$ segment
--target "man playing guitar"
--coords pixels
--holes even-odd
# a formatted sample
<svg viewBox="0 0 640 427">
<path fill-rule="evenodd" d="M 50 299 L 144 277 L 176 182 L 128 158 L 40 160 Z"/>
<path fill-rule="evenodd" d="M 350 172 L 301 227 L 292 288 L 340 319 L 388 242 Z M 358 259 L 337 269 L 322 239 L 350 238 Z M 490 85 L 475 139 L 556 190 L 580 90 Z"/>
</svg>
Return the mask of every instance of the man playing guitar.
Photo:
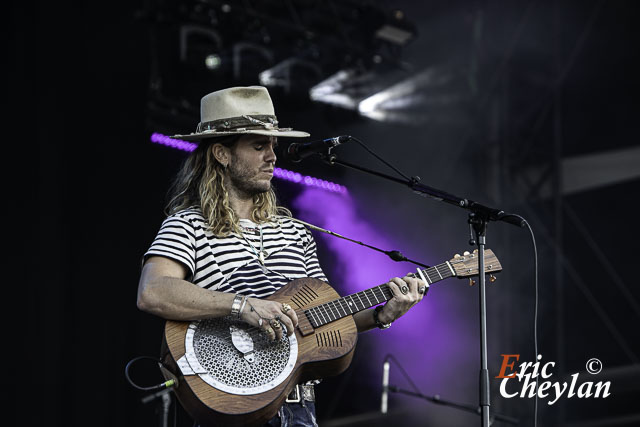
<svg viewBox="0 0 640 427">
<path fill-rule="evenodd" d="M 189 321 L 227 316 L 231 315 L 260 330 L 272 341 L 294 333 L 299 320 L 291 305 L 263 299 L 295 279 L 309 277 L 326 281 L 316 255 L 316 245 L 310 232 L 302 225 L 292 220 L 288 210 L 277 206 L 271 183 L 276 157 L 274 150 L 279 137 L 308 137 L 307 133 L 278 127 L 272 102 L 266 88 L 254 86 L 224 89 L 205 96 L 201 103 L 201 121 L 194 134 L 174 136 L 179 139 L 198 142 L 198 146 L 185 162 L 171 190 L 167 217 L 145 257 L 139 284 L 137 305 L 140 309 L 168 320 Z M 388 283 L 393 296 L 386 304 L 352 315 L 359 333 L 376 327 L 386 328 L 422 299 L 426 289 L 423 281 L 412 277 L 392 278 Z M 286 403 L 268 425 L 315 425 L 315 410 L 312 384 L 308 382 L 294 390 L 299 394 L 298 403 Z"/>
</svg>

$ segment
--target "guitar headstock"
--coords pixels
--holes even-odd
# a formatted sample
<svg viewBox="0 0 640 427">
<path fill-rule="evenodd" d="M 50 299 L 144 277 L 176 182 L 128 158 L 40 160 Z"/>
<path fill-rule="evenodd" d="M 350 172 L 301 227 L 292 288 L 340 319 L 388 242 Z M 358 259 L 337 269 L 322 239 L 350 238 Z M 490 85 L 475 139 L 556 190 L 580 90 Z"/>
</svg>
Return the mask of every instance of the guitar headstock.
<svg viewBox="0 0 640 427">
<path fill-rule="evenodd" d="M 473 253 L 466 252 L 462 255 L 456 254 L 449 262 L 453 268 L 456 276 L 461 278 L 474 276 L 478 276 L 478 251 L 476 248 Z M 491 249 L 484 249 L 485 259 L 485 273 L 487 274 L 501 272 L 502 267 L 498 259 Z"/>
</svg>

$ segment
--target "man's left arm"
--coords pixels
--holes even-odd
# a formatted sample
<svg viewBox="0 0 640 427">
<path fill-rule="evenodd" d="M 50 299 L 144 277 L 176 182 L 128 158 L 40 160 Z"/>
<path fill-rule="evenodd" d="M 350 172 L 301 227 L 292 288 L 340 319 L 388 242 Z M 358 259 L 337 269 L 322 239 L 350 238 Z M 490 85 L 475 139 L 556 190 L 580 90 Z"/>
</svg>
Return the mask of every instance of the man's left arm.
<svg viewBox="0 0 640 427">
<path fill-rule="evenodd" d="M 403 315 L 414 305 L 421 301 L 424 295 L 417 290 L 426 285 L 423 281 L 407 276 L 403 278 L 393 278 L 388 283 L 394 297 L 388 301 L 378 313 L 378 321 L 382 324 L 389 324 L 396 320 Z M 310 239 L 305 250 L 305 263 L 307 267 L 307 274 L 312 277 L 325 281 L 327 280 L 320 266 L 317 256 L 316 244 L 310 232 L 306 230 Z M 357 313 L 353 317 L 359 332 L 364 332 L 379 326 L 374 317 L 374 309 L 368 309 Z M 407 291 L 404 293 L 400 290 L 406 286 Z"/>
<path fill-rule="evenodd" d="M 390 324 L 405 314 L 409 309 L 422 300 L 424 295 L 418 290 L 426 284 L 421 280 L 408 276 L 401 278 L 396 277 L 390 280 L 388 284 L 392 292 L 393 296 L 379 311 L 377 316 L 379 324 Z M 375 320 L 374 309 L 368 309 L 357 313 L 353 316 L 359 333 L 364 332 L 379 326 Z M 402 292 L 404 286 L 405 292 Z"/>
</svg>

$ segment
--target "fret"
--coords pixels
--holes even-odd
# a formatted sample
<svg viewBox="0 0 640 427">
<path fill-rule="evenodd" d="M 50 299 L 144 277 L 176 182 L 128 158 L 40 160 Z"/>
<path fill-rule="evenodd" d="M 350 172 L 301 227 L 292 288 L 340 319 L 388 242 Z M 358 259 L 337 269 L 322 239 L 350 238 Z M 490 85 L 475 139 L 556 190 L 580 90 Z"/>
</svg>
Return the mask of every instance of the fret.
<svg viewBox="0 0 640 427">
<path fill-rule="evenodd" d="M 317 306 L 318 311 L 323 314 L 323 318 L 325 319 L 323 324 L 327 324 L 327 323 L 331 322 L 332 318 L 331 320 L 330 314 L 327 310 L 325 306 L 325 304 L 322 304 Z"/>
<path fill-rule="evenodd" d="M 317 327 L 319 324 L 319 320 L 313 311 L 313 308 L 311 308 L 307 310 L 311 318 L 311 322 L 314 327 Z"/>
<path fill-rule="evenodd" d="M 335 300 L 331 302 L 330 303 L 332 307 L 332 310 L 336 319 L 342 318 L 343 317 L 337 305 L 337 303 Z"/>
<path fill-rule="evenodd" d="M 318 325 L 318 320 L 311 310 L 312 309 L 307 309 L 309 310 L 305 310 L 305 314 L 306 314 L 309 319 L 310 317 L 310 323 L 313 325 L 311 326 L 317 327 Z"/>
<path fill-rule="evenodd" d="M 369 303 L 368 307 L 370 307 L 374 305 L 375 304 L 372 304 L 370 299 L 368 295 L 367 294 L 366 290 L 362 292 L 367 299 Z"/>
<path fill-rule="evenodd" d="M 344 309 L 344 307 L 345 303 L 344 298 L 340 298 L 338 301 L 339 304 L 342 309 L 343 312 L 344 310 L 344 315 L 347 316 L 350 314 L 346 312 L 348 311 Z M 347 303 L 347 307 L 349 306 Z"/>
<path fill-rule="evenodd" d="M 417 270 L 421 280 L 425 281 L 426 283 L 427 281 L 427 287 L 431 286 L 430 285 L 428 282 L 428 281 L 424 275 L 423 275 L 422 271 L 418 268 Z"/>
<path fill-rule="evenodd" d="M 431 268 L 429 271 L 429 276 L 432 281 L 432 283 L 438 281 L 437 275 L 436 277 L 434 273 L 434 268 Z M 433 274 L 433 278 L 432 276 Z"/>
<path fill-rule="evenodd" d="M 343 298 L 346 303 L 347 303 L 347 307 L 349 308 L 350 312 L 350 314 L 353 314 L 354 312 L 352 305 L 353 305 L 353 302 L 351 302 L 348 300 L 347 299 L 349 296 Z"/>
<path fill-rule="evenodd" d="M 425 280 L 429 285 L 433 283 L 433 282 L 429 280 L 428 271 L 428 269 L 424 269 L 426 270 L 421 270 L 422 273 Z"/>
<path fill-rule="evenodd" d="M 443 279 L 443 278 L 439 271 L 438 270 L 437 266 L 438 267 L 437 265 L 435 268 L 435 270 L 438 274 L 441 280 Z"/>
<path fill-rule="evenodd" d="M 448 265 L 447 263 L 443 263 L 441 265 L 443 272 L 443 276 L 444 274 L 445 278 L 452 277 L 449 270 Z"/>
<path fill-rule="evenodd" d="M 380 302 L 375 294 L 375 290 L 374 292 L 372 288 L 371 290 L 371 294 L 372 293 L 376 301 L 376 305 L 380 303 Z"/>
<path fill-rule="evenodd" d="M 377 287 L 381 294 L 383 300 L 386 301 L 389 299 L 387 295 L 385 294 L 385 290 L 389 289 L 387 288 L 389 287 L 382 287 L 385 285 L 379 285 Z"/>
<path fill-rule="evenodd" d="M 449 270 L 446 263 L 444 263 L 439 265 L 439 266 L 442 270 L 441 274 L 442 274 L 445 279 L 452 276 L 449 274 Z"/>
<path fill-rule="evenodd" d="M 343 317 L 349 314 L 345 309 L 345 303 L 344 298 L 341 298 L 337 300 L 336 301 L 338 305 L 342 310 L 344 312 L 344 316 Z"/>
<path fill-rule="evenodd" d="M 335 319 L 341 318 L 342 316 L 337 306 L 337 301 L 339 300 L 335 300 L 328 303 L 333 305 L 332 312 L 335 308 L 335 312 L 334 315 Z"/>
<path fill-rule="evenodd" d="M 452 266 L 451 265 L 449 261 L 446 261 L 445 263 L 448 267 L 451 272 L 453 278 L 454 275 L 455 277 L 455 273 Z"/>
<path fill-rule="evenodd" d="M 328 323 L 336 319 L 331 319 L 331 313 L 327 304 L 323 304 L 319 306 L 322 310 L 323 309 L 328 319 L 329 319 L 327 323 Z"/>
<path fill-rule="evenodd" d="M 322 312 L 319 308 L 321 306 L 317 306 L 313 308 L 315 309 L 317 313 L 319 313 L 323 320 L 323 324 L 324 324 L 328 323 Z"/>
<path fill-rule="evenodd" d="M 352 301 L 353 306 L 355 306 L 356 310 L 356 312 L 361 310 L 359 309 L 355 300 L 353 297 L 353 295 L 348 296 L 351 298 L 351 303 Z"/>
<path fill-rule="evenodd" d="M 360 295 L 360 292 L 359 292 L 354 295 L 358 296 L 358 300 L 359 299 L 362 306 L 362 309 L 359 310 L 362 310 L 366 308 L 366 307 Z"/>
<path fill-rule="evenodd" d="M 388 285 L 384 284 L 380 286 L 383 292 L 383 294 L 386 300 L 388 300 L 392 298 L 393 296 L 393 294 L 390 289 Z"/>
</svg>

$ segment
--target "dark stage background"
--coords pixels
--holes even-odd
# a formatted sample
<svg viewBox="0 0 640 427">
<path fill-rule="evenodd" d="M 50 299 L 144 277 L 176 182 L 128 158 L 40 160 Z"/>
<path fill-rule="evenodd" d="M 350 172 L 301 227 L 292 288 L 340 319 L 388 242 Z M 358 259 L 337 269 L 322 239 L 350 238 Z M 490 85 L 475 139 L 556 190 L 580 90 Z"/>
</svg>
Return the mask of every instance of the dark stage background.
<svg viewBox="0 0 640 427">
<path fill-rule="evenodd" d="M 138 311 L 135 303 L 140 261 L 164 217 L 165 192 L 185 153 L 149 142 L 151 133 L 191 133 L 198 121 L 198 97 L 223 87 L 259 83 L 260 58 L 247 59 L 235 77 L 227 64 L 231 44 L 259 35 L 278 61 L 301 56 L 321 68 L 291 71 L 291 90 L 271 89 L 280 123 L 309 131 L 318 138 L 347 134 L 356 136 L 408 174 L 421 176 L 423 183 L 525 216 L 536 232 L 540 265 L 539 351 L 545 361 L 556 361 L 552 381 L 562 381 L 577 371 L 586 382 L 585 361 L 596 356 L 605 367 L 596 380 L 611 380 L 611 396 L 606 399 L 562 399 L 552 406 L 540 400 L 539 425 L 588 426 L 639 425 L 640 372 L 639 293 L 636 283 L 638 167 L 638 4 L 632 1 L 313 2 L 184 2 L 177 5 L 152 0 L 134 2 L 12 2 L 8 9 L 7 117 L 4 121 L 5 210 L 8 250 L 3 308 L 10 333 L 5 349 L 9 362 L 9 425 L 157 426 L 154 404 L 141 404 L 142 393 L 127 385 L 123 373 L 126 362 L 137 355 L 158 355 L 163 321 Z M 435 286 L 422 304 L 388 330 L 361 334 L 352 366 L 343 375 L 325 380 L 317 389 L 319 425 L 479 425 L 478 417 L 415 399 L 391 395 L 389 416 L 378 416 L 382 359 L 390 352 L 404 365 L 423 393 L 475 405 L 479 356 L 476 288 L 454 278 Z M 378 179 L 310 160 L 296 165 L 283 161 L 279 166 L 348 186 L 350 199 L 323 199 L 325 193 L 274 179 L 283 203 L 291 206 L 296 214 L 350 236 L 404 251 L 408 256 L 433 265 L 469 248 L 466 213 Z M 526 231 L 504 224 L 490 224 L 488 241 L 506 269 L 488 289 L 489 361 L 493 411 L 519 418 L 522 426 L 532 425 L 533 400 L 500 397 L 497 375 L 503 354 L 521 354 L 521 361 L 533 360 L 533 269 L 531 245 Z M 352 110 L 309 101 L 307 89 L 340 69 L 341 61 L 383 74 L 389 69 L 405 76 L 418 75 L 414 88 L 381 116 L 364 117 Z M 375 253 L 349 259 L 329 240 L 317 235 L 322 263 L 333 285 L 343 293 L 365 289 L 413 267 L 389 265 Z M 206 44 L 195 46 L 187 61 L 179 62 L 178 28 L 190 20 L 220 31 L 222 68 L 212 72 L 190 61 L 207 50 Z M 373 33 L 367 10 L 381 10 L 414 27 L 416 37 L 405 46 L 385 49 L 363 38 Z M 344 159 L 383 169 L 361 150 L 351 146 L 340 152 Z M 235 21 L 248 10 L 275 11 L 291 28 L 270 22 L 268 16 Z M 348 61 L 339 43 L 323 45 L 322 32 L 359 45 Z M 148 385 L 161 381 L 153 366 L 139 365 L 135 379 Z M 392 366 L 391 382 L 409 389 L 397 366 Z M 328 7 L 345 20 L 321 21 Z M 178 410 L 178 425 L 192 425 L 187 415 Z M 373 280 L 357 273 L 375 269 Z M 307 24 L 315 36 L 299 30 Z"/>
</svg>

